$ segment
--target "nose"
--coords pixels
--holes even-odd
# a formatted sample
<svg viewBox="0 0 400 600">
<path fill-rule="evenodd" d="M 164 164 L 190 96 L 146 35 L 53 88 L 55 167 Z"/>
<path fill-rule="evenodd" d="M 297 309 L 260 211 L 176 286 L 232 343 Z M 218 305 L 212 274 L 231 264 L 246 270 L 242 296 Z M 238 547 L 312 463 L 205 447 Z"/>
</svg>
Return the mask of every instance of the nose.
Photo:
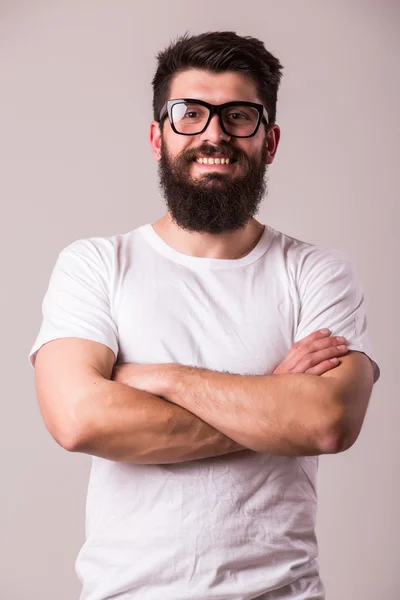
<svg viewBox="0 0 400 600">
<path fill-rule="evenodd" d="M 209 141 L 217 143 L 222 139 L 226 141 L 230 140 L 231 136 L 228 135 L 222 130 L 218 115 L 213 115 L 207 128 L 201 135 L 200 133 L 200 139 L 203 141 Z"/>
</svg>

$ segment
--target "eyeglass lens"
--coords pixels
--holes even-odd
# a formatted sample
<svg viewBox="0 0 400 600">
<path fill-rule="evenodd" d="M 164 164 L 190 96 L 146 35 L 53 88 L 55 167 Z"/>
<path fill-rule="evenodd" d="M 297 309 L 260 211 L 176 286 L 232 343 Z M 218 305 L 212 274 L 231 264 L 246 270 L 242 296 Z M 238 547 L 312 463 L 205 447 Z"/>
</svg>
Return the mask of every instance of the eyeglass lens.
<svg viewBox="0 0 400 600">
<path fill-rule="evenodd" d="M 172 110 L 172 117 L 174 125 L 179 133 L 188 134 L 195 134 L 202 131 L 209 117 L 209 111 L 208 107 L 194 103 L 179 102 L 173 105 Z M 233 106 L 225 107 L 222 111 L 222 117 L 223 123 L 228 133 L 234 136 L 247 136 L 252 134 L 257 126 L 259 118 L 259 114 L 256 108 L 239 104 Z"/>
</svg>

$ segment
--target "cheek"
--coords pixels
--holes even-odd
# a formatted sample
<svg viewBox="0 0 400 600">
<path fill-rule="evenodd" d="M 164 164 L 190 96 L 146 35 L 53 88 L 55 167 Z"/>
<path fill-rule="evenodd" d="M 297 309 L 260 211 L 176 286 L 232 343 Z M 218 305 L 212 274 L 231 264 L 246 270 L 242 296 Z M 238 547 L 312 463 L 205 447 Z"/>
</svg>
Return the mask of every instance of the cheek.
<svg viewBox="0 0 400 600">
<path fill-rule="evenodd" d="M 242 149 L 245 154 L 250 158 L 253 159 L 258 156 L 260 155 L 261 149 L 262 144 L 260 142 L 256 142 L 256 140 L 255 139 L 252 143 L 244 144 L 243 143 Z"/>
<path fill-rule="evenodd" d="M 167 147 L 163 149 L 167 151 L 167 156 L 173 161 L 177 159 L 182 160 L 184 154 L 190 147 L 183 139 L 183 143 L 179 140 L 174 140 L 174 143 L 169 143 Z"/>
<path fill-rule="evenodd" d="M 161 148 L 163 152 L 166 152 L 169 157 L 173 157 L 177 155 L 184 146 L 180 137 L 182 137 L 169 130 L 168 132 L 165 127 L 164 133 L 161 138 Z"/>
</svg>

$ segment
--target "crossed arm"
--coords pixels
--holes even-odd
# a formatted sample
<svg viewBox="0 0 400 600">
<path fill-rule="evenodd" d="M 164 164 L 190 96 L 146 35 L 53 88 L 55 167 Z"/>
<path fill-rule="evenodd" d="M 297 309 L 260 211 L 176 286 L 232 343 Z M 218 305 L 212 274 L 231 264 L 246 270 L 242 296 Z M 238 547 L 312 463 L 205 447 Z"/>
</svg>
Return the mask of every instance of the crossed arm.
<svg viewBox="0 0 400 600">
<path fill-rule="evenodd" d="M 138 463 L 171 463 L 215 456 L 246 449 L 262 452 L 290 456 L 341 452 L 350 447 L 357 438 L 364 419 L 373 383 L 372 368 L 368 357 L 359 352 L 350 352 L 337 368 L 321 376 L 306 374 L 296 374 L 257 376 L 235 375 L 175 364 L 139 365 L 126 363 L 115 368 L 114 381 L 104 380 L 101 397 L 107 400 L 99 403 L 99 390 L 85 398 L 86 427 L 74 449 L 110 459 Z"/>
<path fill-rule="evenodd" d="M 292 455 L 340 451 L 352 442 L 360 430 L 372 386 L 372 368 L 369 360 L 363 353 L 352 352 L 342 358 L 340 366 L 320 377 L 304 373 L 258 376 L 236 375 L 176 364 L 148 365 L 125 364 L 116 368 L 114 378 L 161 397 L 187 410 L 239 444 L 256 451 Z"/>
<path fill-rule="evenodd" d="M 365 414 L 373 383 L 373 370 L 369 358 L 361 352 L 350 352 L 341 358 L 341 365 L 319 376 L 307 373 L 293 373 L 256 376 L 235 375 L 175 364 L 142 365 L 130 363 L 117 366 L 112 379 L 115 357 L 110 348 L 94 341 L 78 338 L 60 338 L 43 345 L 37 355 L 35 368 L 38 399 L 46 426 L 58 443 L 68 450 L 82 452 L 112 460 L 148 464 L 173 463 L 221 455 L 245 449 L 280 455 L 308 455 L 339 452 L 351 446 L 358 436 Z"/>
</svg>

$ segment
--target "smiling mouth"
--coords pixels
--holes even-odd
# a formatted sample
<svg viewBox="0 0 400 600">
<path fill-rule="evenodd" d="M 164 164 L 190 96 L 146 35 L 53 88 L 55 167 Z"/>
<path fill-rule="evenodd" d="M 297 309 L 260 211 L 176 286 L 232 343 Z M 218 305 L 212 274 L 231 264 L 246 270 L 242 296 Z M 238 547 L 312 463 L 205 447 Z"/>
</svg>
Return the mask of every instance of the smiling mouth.
<svg viewBox="0 0 400 600">
<path fill-rule="evenodd" d="M 194 159 L 195 163 L 205 166 L 213 166 L 226 167 L 231 165 L 235 163 L 236 161 L 235 159 L 231 159 L 222 157 L 201 157 Z"/>
</svg>

